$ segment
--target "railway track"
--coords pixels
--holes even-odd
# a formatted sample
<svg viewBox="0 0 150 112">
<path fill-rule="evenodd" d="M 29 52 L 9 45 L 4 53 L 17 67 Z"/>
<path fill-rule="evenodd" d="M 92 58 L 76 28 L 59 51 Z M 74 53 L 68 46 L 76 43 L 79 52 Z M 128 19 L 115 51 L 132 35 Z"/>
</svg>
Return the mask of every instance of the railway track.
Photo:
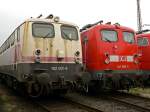
<svg viewBox="0 0 150 112">
<path fill-rule="evenodd" d="M 43 108 L 44 111 L 49 112 L 105 112 L 99 109 L 94 108 L 94 107 L 83 104 L 72 100 L 67 98 L 68 97 L 58 97 L 60 98 L 50 99 L 34 100 L 34 104 L 35 103 L 42 108 Z"/>
<path fill-rule="evenodd" d="M 150 112 L 150 99 L 142 97 L 129 94 L 125 93 L 115 92 L 115 94 L 107 94 L 100 96 L 89 96 L 77 94 L 73 94 L 69 96 L 67 94 L 66 97 L 55 97 L 53 98 L 49 97 L 45 99 L 43 98 L 39 99 L 35 99 L 32 101 L 38 105 L 31 106 L 31 108 L 29 105 L 33 105 L 31 99 L 26 99 L 30 101 L 31 101 L 30 104 L 22 103 L 24 101 L 19 102 L 23 104 L 20 105 L 28 105 L 29 108 L 36 111 L 37 110 L 41 112 Z M 13 92 L 12 94 L 14 94 Z M 37 109 L 34 109 L 35 108 Z M 42 110 L 44 111 L 41 111 Z"/>
<path fill-rule="evenodd" d="M 150 103 L 149 99 L 144 98 L 144 101 L 142 98 L 144 97 L 140 97 L 140 98 L 136 96 L 130 95 L 132 96 L 125 94 L 123 93 L 122 95 L 120 94 L 115 95 L 107 94 L 102 95 L 98 96 L 81 96 L 77 94 L 70 95 L 69 98 L 69 99 L 73 99 L 74 101 L 79 102 L 85 105 L 89 105 L 97 109 L 99 109 L 105 112 L 150 112 L 149 107 Z M 130 100 L 129 101 L 129 96 L 130 96 Z M 136 99 L 134 98 L 135 96 L 136 98 Z"/>
<path fill-rule="evenodd" d="M 130 106 L 134 108 L 143 112 L 150 112 L 150 99 L 148 98 L 143 97 L 131 94 L 126 93 L 122 93 L 118 92 L 118 93 L 114 95 L 114 94 L 106 97 L 112 100 L 120 103 L 123 104 Z"/>
</svg>

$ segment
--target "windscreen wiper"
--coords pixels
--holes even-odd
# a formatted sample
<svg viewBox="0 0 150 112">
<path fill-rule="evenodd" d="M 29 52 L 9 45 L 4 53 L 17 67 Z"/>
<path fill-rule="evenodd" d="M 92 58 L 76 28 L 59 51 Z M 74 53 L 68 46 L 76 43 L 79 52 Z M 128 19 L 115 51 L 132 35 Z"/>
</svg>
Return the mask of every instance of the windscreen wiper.
<svg viewBox="0 0 150 112">
<path fill-rule="evenodd" d="M 72 40 L 66 33 L 62 31 L 63 35 L 69 40 L 71 41 Z"/>
<path fill-rule="evenodd" d="M 110 41 L 109 39 L 105 37 L 105 39 L 106 41 L 111 43 L 111 39 Z"/>
<path fill-rule="evenodd" d="M 47 37 L 50 33 L 50 32 L 46 34 L 43 38 L 47 38 Z"/>
</svg>

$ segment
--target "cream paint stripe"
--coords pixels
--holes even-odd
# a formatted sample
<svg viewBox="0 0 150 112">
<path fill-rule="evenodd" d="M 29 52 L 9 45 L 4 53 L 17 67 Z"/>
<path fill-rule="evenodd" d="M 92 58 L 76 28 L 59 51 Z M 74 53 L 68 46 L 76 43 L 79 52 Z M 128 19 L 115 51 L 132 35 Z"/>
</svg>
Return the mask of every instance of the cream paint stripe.
<svg viewBox="0 0 150 112">
<path fill-rule="evenodd" d="M 65 50 L 64 48 L 65 52 L 65 57 L 67 57 L 67 53 L 68 55 L 67 50 L 67 40 L 64 39 L 64 46 Z"/>
<path fill-rule="evenodd" d="M 27 37 L 28 31 L 28 22 L 25 22 L 25 24 L 24 28 L 25 26 L 24 30 L 23 34 L 24 32 L 23 39 L 23 46 L 22 55 L 25 55 L 27 51 L 25 50 L 27 50 L 26 47 L 27 43 L 26 45 L 27 41 Z"/>
<path fill-rule="evenodd" d="M 34 38 L 35 44 L 35 49 L 38 48 L 38 38 Z"/>
<path fill-rule="evenodd" d="M 53 51 L 53 38 L 50 39 L 49 48 L 49 55 L 52 56 L 54 55 L 52 55 Z"/>
<path fill-rule="evenodd" d="M 42 50 L 44 56 L 46 56 L 46 38 L 38 38 L 38 42 L 37 40 L 38 43 L 36 48 L 38 48 Z"/>
</svg>

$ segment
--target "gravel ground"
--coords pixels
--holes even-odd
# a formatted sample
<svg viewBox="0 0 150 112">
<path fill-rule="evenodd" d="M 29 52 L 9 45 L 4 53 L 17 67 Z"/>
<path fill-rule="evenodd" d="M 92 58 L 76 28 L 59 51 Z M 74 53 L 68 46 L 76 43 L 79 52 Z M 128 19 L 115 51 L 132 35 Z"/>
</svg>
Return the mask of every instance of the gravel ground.
<svg viewBox="0 0 150 112">
<path fill-rule="evenodd" d="M 47 97 L 46 99 L 42 99 L 38 101 L 39 100 L 35 101 L 41 104 L 45 106 L 43 107 L 45 107 L 52 112 L 90 112 L 86 110 L 79 107 L 68 102 L 64 99 L 63 99 L 60 97 L 56 97 L 50 98 L 52 97 Z"/>
<path fill-rule="evenodd" d="M 45 112 L 44 110 L 36 105 L 29 101 L 29 98 L 27 101 L 27 98 L 23 98 L 23 96 L 16 95 L 18 94 L 16 93 L 10 89 L 0 84 L 0 112 Z"/>
<path fill-rule="evenodd" d="M 141 112 L 137 110 L 127 106 L 120 104 L 110 100 L 106 100 L 105 98 L 100 97 L 98 98 L 90 96 L 85 96 L 74 93 L 70 94 L 67 94 L 66 97 L 68 97 L 68 98 L 73 100 L 74 101 L 82 103 L 86 105 L 91 106 L 98 109 L 102 110 L 106 112 Z"/>
<path fill-rule="evenodd" d="M 7 87 L 4 87 L 6 86 L 0 84 L 0 112 L 47 112 L 44 110 L 39 106 L 38 106 L 28 99 L 27 98 L 23 98 L 23 96 L 21 96 L 16 93 Z M 69 96 L 73 98 L 75 100 L 94 107 L 96 108 L 100 108 L 105 111 L 108 112 L 135 112 L 135 110 L 127 107 L 121 106 L 123 105 L 118 105 L 118 104 L 111 101 L 107 101 L 102 98 L 101 97 L 101 102 L 99 98 L 97 99 L 84 96 L 81 95 L 80 97 L 76 94 L 70 94 Z M 55 103 L 55 101 L 52 101 L 49 105 L 45 105 L 47 106 L 52 109 L 50 110 L 56 112 L 62 111 L 67 112 L 65 111 L 70 112 L 69 109 L 70 111 L 72 107 L 68 105 L 67 106 L 64 102 L 60 103 L 57 103 L 57 99 Z M 150 89 L 140 90 L 142 89 L 135 90 L 135 89 L 129 92 L 138 94 L 137 93 L 143 96 L 150 97 L 150 94 L 146 91 L 149 91 Z M 57 107 L 61 107 L 60 104 L 63 105 L 63 108 L 59 108 Z M 79 111 L 77 112 L 80 112 L 80 109 L 76 108 L 78 109 L 74 109 Z M 74 112 L 74 110 L 73 109 L 72 112 Z M 70 109 L 68 108 L 69 106 L 70 108 Z M 138 112 L 137 110 L 136 112 Z M 147 92 L 144 92 L 145 91 Z M 81 110 L 82 112 L 82 109 Z"/>
<path fill-rule="evenodd" d="M 150 88 L 143 88 L 145 89 L 141 88 L 132 88 L 134 89 L 130 89 L 129 93 L 141 96 L 150 98 Z"/>
</svg>

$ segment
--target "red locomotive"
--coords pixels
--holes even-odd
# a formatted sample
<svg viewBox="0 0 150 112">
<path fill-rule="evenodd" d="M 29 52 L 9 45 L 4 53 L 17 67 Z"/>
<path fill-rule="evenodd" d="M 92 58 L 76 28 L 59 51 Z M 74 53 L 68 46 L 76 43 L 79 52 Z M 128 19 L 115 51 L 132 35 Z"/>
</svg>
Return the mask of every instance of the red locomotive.
<svg viewBox="0 0 150 112">
<path fill-rule="evenodd" d="M 84 68 L 91 74 L 90 77 L 90 82 L 88 83 L 88 89 L 90 89 L 89 87 L 93 87 L 93 85 L 96 90 L 99 88 L 114 89 L 127 89 L 132 85 L 134 84 L 134 79 L 137 73 L 138 69 L 138 47 L 136 43 L 135 35 L 135 31 L 130 28 L 121 26 L 117 23 L 112 25 L 110 22 L 106 23 L 107 24 L 102 24 L 102 21 L 100 21 L 94 24 L 89 24 L 85 26 L 80 30 L 81 32 L 81 36 L 82 48 Z"/>
<path fill-rule="evenodd" d="M 140 75 L 141 77 L 139 78 L 141 82 L 146 84 L 150 84 L 150 82 L 147 81 L 150 81 L 150 51 L 149 53 L 150 47 L 150 33 L 146 33 L 144 34 L 138 34 L 137 36 L 137 40 L 139 52 L 139 57 L 140 55 L 139 60 L 140 61 L 139 68 L 140 70 L 142 75 Z"/>
</svg>

